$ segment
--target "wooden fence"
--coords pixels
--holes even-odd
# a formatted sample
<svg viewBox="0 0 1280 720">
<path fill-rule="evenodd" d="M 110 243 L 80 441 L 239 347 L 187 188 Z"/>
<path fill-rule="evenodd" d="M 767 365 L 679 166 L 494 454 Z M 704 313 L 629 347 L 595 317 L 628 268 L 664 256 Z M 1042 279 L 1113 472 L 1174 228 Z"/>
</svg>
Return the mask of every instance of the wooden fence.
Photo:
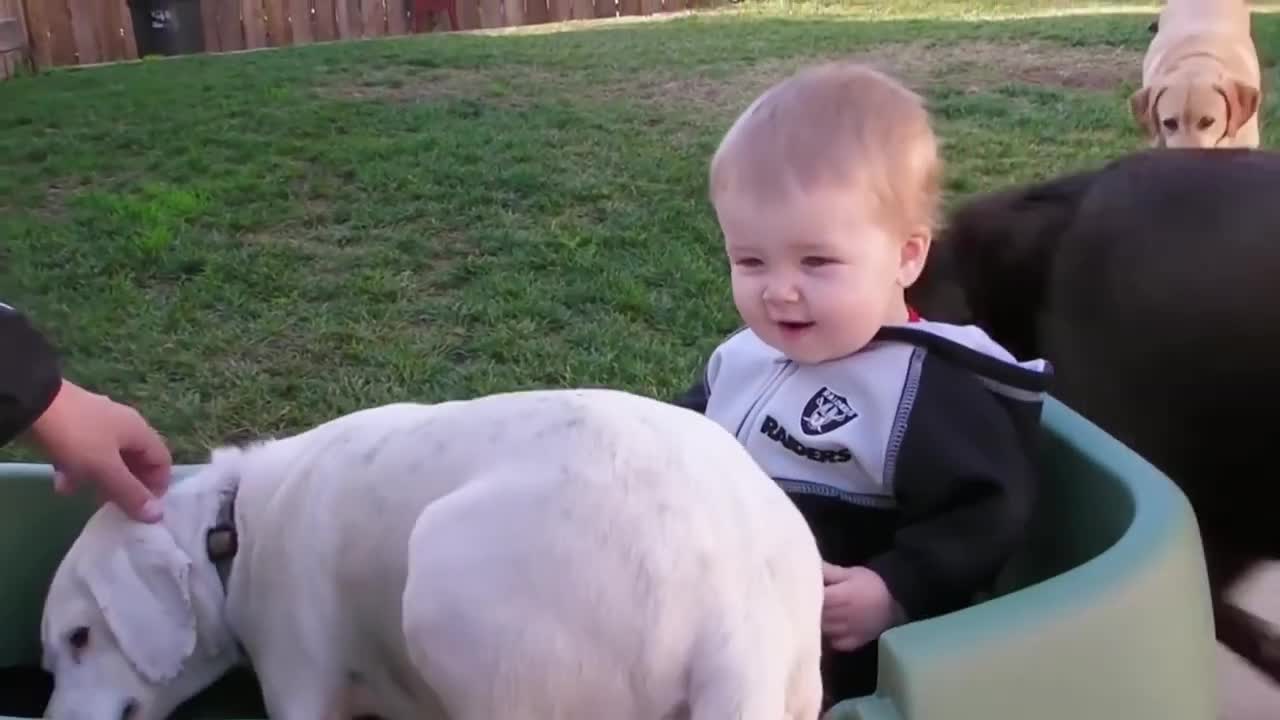
<svg viewBox="0 0 1280 720">
<path fill-rule="evenodd" d="M 30 67 L 30 55 L 28 51 L 28 35 L 21 0 L 0 0 L 0 80 L 7 79 L 22 70 Z"/>
<path fill-rule="evenodd" d="M 175 0 L 179 3 L 198 3 L 204 52 L 222 52 L 305 44 L 313 42 L 400 35 L 414 32 L 413 12 L 416 0 Z M 0 0 L 0 19 L 7 8 L 24 18 L 30 46 L 27 51 L 36 68 L 88 64 L 137 59 L 139 46 L 129 0 Z M 461 29 L 490 28 L 582 19 L 651 14 L 689 9 L 697 0 L 452 0 Z M 450 22 L 441 11 L 435 27 L 449 27 Z M 438 9 L 450 0 L 436 0 L 421 4 Z"/>
</svg>

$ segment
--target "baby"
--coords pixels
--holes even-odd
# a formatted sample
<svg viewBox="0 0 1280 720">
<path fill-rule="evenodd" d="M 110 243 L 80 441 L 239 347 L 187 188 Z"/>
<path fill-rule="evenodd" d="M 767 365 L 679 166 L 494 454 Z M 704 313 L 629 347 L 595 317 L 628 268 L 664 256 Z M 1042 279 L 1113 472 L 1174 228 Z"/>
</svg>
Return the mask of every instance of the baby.
<svg viewBox="0 0 1280 720">
<path fill-rule="evenodd" d="M 807 519 L 825 562 L 823 678 L 827 705 L 875 690 L 877 636 L 896 625 L 961 609 L 989 586 L 1024 536 L 1036 488 L 1035 445 L 1050 368 L 1044 360 L 1019 362 L 977 327 L 948 325 L 919 318 L 904 297 L 925 264 L 939 207 L 941 160 L 922 98 L 885 75 L 860 65 L 839 63 L 807 68 L 764 92 L 733 123 L 710 163 L 710 195 L 724 238 L 734 301 L 745 326 L 714 349 L 701 380 L 676 402 L 708 415 L 738 437 L 763 468 L 783 487 Z"/>
</svg>

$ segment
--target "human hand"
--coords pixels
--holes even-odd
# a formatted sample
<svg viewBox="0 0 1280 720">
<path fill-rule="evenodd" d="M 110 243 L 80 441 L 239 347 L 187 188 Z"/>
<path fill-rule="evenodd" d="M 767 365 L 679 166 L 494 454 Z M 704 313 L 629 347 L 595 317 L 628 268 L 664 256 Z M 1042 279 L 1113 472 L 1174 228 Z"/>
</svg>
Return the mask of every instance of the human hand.
<svg viewBox="0 0 1280 720">
<path fill-rule="evenodd" d="M 880 576 L 864 566 L 845 567 L 823 562 L 823 575 L 825 588 L 822 616 L 822 631 L 836 651 L 852 651 L 873 640 L 894 624 L 896 614 L 893 599 Z"/>
<path fill-rule="evenodd" d="M 29 434 L 55 468 L 55 491 L 69 495 L 79 483 L 88 482 L 96 485 L 104 496 L 136 521 L 157 522 L 163 514 L 159 498 L 168 487 L 172 462 L 171 455 L 163 439 L 134 409 L 64 380 L 52 404 L 32 426 Z"/>
</svg>

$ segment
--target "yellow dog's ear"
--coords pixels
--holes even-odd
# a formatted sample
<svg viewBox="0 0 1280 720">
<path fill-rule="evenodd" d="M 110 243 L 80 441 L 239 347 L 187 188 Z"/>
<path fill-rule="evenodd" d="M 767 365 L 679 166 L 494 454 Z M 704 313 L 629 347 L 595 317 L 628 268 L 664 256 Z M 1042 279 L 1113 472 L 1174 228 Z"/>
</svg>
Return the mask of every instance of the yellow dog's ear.
<svg viewBox="0 0 1280 720">
<path fill-rule="evenodd" d="M 1151 87 L 1142 87 L 1135 91 L 1129 98 L 1130 109 L 1135 121 L 1148 137 L 1153 137 L 1158 133 L 1152 112 L 1153 108 L 1151 102 Z"/>
<path fill-rule="evenodd" d="M 1228 111 L 1227 122 L 1227 133 L 1233 137 L 1239 130 L 1259 109 L 1260 93 L 1259 88 L 1234 78 L 1228 82 L 1225 88 L 1219 85 L 1214 87 L 1221 93 L 1226 101 Z"/>
</svg>

